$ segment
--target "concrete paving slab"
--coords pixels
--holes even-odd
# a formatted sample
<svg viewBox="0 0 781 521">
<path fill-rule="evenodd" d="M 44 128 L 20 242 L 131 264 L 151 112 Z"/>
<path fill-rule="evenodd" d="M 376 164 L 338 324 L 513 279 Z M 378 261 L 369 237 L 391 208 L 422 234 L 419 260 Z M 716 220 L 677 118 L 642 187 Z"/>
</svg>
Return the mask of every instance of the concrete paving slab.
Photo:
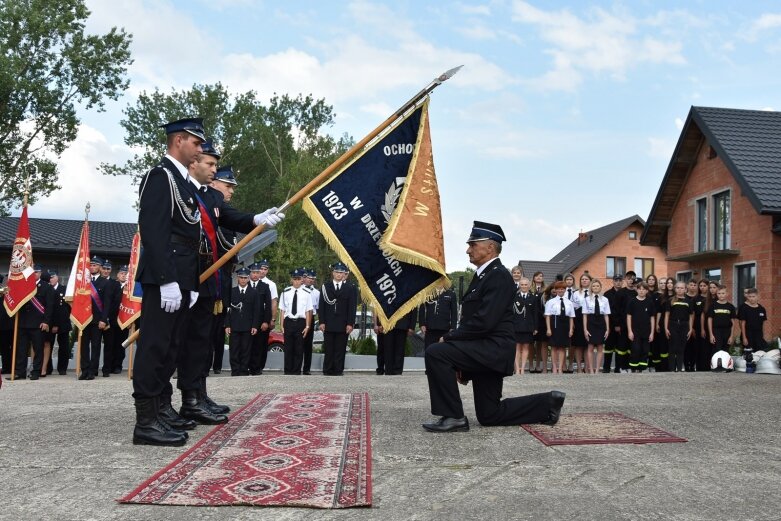
<svg viewBox="0 0 781 521">
<path fill-rule="evenodd" d="M 0 519 L 63 520 L 261 519 L 290 520 L 370 519 L 395 520 L 463 519 L 606 520 L 776 520 L 781 519 L 776 490 L 781 477 L 781 377 L 743 374 L 527 375 L 504 379 L 506 397 L 557 389 L 567 392 L 564 412 L 620 412 L 688 439 L 684 444 L 545 446 L 519 427 L 481 427 L 475 423 L 471 387 L 461 389 L 472 428 L 468 433 L 430 434 L 419 427 L 430 418 L 426 376 L 416 372 L 394 377 L 355 372 L 342 377 L 307 376 L 293 377 L 267 371 L 262 376 L 233 378 L 224 374 L 208 378 L 211 396 L 237 409 L 259 392 L 369 392 L 371 402 L 374 506 L 370 509 L 328 510 L 250 507 L 174 507 L 122 505 L 115 502 L 209 431 L 204 425 L 191 432 L 191 442 L 183 448 L 136 447 L 131 444 L 133 417 L 131 386 L 125 374 L 79 382 L 71 375 L 5 383 L 0 393 Z"/>
</svg>

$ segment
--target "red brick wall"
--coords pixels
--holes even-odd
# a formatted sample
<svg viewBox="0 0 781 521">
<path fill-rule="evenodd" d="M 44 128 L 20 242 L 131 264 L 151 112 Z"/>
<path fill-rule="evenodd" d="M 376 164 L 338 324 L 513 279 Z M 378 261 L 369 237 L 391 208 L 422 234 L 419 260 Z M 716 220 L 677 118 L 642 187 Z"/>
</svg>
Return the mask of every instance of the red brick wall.
<svg viewBox="0 0 781 521">
<path fill-rule="evenodd" d="M 772 217 L 758 214 L 747 197 L 743 195 L 741 189 L 720 157 L 708 159 L 709 147 L 707 143 L 700 150 L 697 161 L 682 191 L 673 214 L 668 234 L 668 256 L 675 256 L 695 252 L 696 200 L 708 196 L 708 226 L 712 231 L 712 195 L 728 188 L 731 192 L 731 249 L 741 251 L 737 257 L 718 258 L 688 263 L 674 263 L 677 270 L 694 270 L 696 278 L 702 278 L 704 269 L 721 268 L 722 282 L 728 287 L 729 300 L 737 305 L 735 273 L 734 265 L 746 262 L 756 262 L 757 286 L 760 291 L 760 301 L 767 309 L 770 321 L 770 334 L 777 336 L 781 327 L 781 294 L 777 290 L 781 281 L 781 237 L 772 233 Z M 708 237 L 708 249 L 713 249 L 713 239 Z"/>
<path fill-rule="evenodd" d="M 635 258 L 654 258 L 654 274 L 659 277 L 668 275 L 668 264 L 663 250 L 655 246 L 642 246 L 639 241 L 643 228 L 638 221 L 628 227 L 596 253 L 575 269 L 576 278 L 586 270 L 594 277 L 603 280 L 603 287 L 606 277 L 606 257 L 626 257 L 627 270 L 634 270 Z M 629 231 L 635 231 L 635 239 L 629 239 Z M 604 289 L 610 288 L 609 283 Z"/>
</svg>

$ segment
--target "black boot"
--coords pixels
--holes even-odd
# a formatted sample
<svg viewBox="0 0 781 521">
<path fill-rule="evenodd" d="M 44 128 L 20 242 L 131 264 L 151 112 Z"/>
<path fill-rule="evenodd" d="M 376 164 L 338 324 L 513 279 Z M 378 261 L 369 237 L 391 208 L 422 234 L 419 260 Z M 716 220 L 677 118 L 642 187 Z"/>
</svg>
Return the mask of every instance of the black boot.
<svg viewBox="0 0 781 521">
<path fill-rule="evenodd" d="M 170 397 L 162 397 L 160 403 L 159 411 L 158 415 L 161 420 L 175 430 L 193 430 L 197 425 L 197 423 L 191 420 L 186 419 L 180 416 L 171 405 Z"/>
<path fill-rule="evenodd" d="M 135 401 L 136 415 L 136 422 L 133 435 L 133 444 L 138 445 L 175 446 L 180 446 L 184 445 L 186 441 L 185 437 L 172 431 L 167 429 L 158 419 L 159 402 L 157 398 L 137 398 Z"/>
<path fill-rule="evenodd" d="M 198 390 L 192 390 L 182 390 L 182 406 L 180 410 L 180 415 L 185 418 L 195 421 L 200 424 L 212 425 L 226 423 L 229 419 L 223 414 L 214 414 L 201 398 Z"/>
<path fill-rule="evenodd" d="M 199 396 L 205 403 L 209 409 L 215 414 L 226 414 L 230 412 L 230 407 L 224 405 L 218 404 L 211 399 L 208 395 L 206 388 L 206 382 L 204 377 L 201 382 L 201 388 L 199 392 Z"/>
</svg>

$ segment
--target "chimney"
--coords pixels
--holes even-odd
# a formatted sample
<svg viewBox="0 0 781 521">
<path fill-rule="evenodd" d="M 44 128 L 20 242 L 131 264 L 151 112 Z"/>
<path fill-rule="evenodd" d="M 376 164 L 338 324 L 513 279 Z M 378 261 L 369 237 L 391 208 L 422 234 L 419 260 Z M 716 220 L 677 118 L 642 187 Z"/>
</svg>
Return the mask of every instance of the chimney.
<svg viewBox="0 0 781 521">
<path fill-rule="evenodd" d="M 581 232 L 578 236 L 578 245 L 579 245 L 588 241 L 588 234 L 586 233 Z"/>
</svg>

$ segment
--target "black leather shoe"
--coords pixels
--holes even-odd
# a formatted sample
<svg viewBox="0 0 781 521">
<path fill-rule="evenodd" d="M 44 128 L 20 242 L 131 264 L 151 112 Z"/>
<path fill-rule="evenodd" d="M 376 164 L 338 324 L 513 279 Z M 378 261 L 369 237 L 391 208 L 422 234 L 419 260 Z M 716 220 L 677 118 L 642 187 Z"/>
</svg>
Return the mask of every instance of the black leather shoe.
<svg viewBox="0 0 781 521">
<path fill-rule="evenodd" d="M 229 420 L 225 414 L 215 414 L 201 398 L 197 390 L 182 390 L 182 405 L 178 414 L 183 418 L 192 420 L 200 424 L 213 425 L 225 423 Z"/>
<path fill-rule="evenodd" d="M 133 445 L 140 445 L 173 446 L 183 446 L 186 442 L 186 434 L 178 431 L 172 430 L 169 425 L 158 419 L 159 398 L 144 398 L 135 400 L 136 412 L 136 423 L 133 434 Z"/>
<path fill-rule="evenodd" d="M 110 373 L 108 372 L 103 372 L 102 375 L 105 378 L 110 377 Z"/>
<path fill-rule="evenodd" d="M 67 371 L 58 371 L 58 374 L 61 375 L 66 375 L 67 373 Z"/>
<path fill-rule="evenodd" d="M 226 414 L 230 412 L 230 407 L 226 406 L 227 405 L 218 404 L 211 399 L 208 395 L 202 395 L 204 401 L 207 406 L 213 413 L 218 414 Z"/>
<path fill-rule="evenodd" d="M 36 373 L 32 373 L 29 375 L 29 379 L 32 380 L 38 380 L 40 376 L 40 375 Z"/>
<path fill-rule="evenodd" d="M 111 370 L 111 374 L 121 374 L 122 370 L 123 369 L 118 368 Z"/>
<path fill-rule="evenodd" d="M 221 370 L 219 369 L 213 369 L 213 374 L 221 374 Z"/>
<path fill-rule="evenodd" d="M 549 413 L 549 417 L 547 421 L 542 422 L 543 424 L 548 425 L 555 425 L 559 421 L 560 413 L 564 403 L 566 394 L 560 391 L 551 391 L 551 405 Z"/>
<path fill-rule="evenodd" d="M 159 409 L 159 418 L 176 430 L 192 430 L 196 428 L 197 424 L 196 422 L 182 417 L 178 414 L 176 412 L 169 403 L 161 403 Z"/>
<path fill-rule="evenodd" d="M 303 371 L 303 373 L 301 374 L 306 375 L 311 375 L 311 372 L 309 371 Z"/>
<path fill-rule="evenodd" d="M 88 372 L 84 372 L 82 371 L 78 377 L 78 380 L 87 380 L 89 376 L 89 374 Z"/>
<path fill-rule="evenodd" d="M 422 424 L 422 427 L 429 432 L 460 432 L 469 430 L 469 423 L 467 417 L 457 418 L 443 417 L 434 422 Z"/>
<path fill-rule="evenodd" d="M 95 375 L 91 374 L 93 373 L 88 373 L 86 379 L 87 380 L 93 380 L 95 379 Z"/>
</svg>

